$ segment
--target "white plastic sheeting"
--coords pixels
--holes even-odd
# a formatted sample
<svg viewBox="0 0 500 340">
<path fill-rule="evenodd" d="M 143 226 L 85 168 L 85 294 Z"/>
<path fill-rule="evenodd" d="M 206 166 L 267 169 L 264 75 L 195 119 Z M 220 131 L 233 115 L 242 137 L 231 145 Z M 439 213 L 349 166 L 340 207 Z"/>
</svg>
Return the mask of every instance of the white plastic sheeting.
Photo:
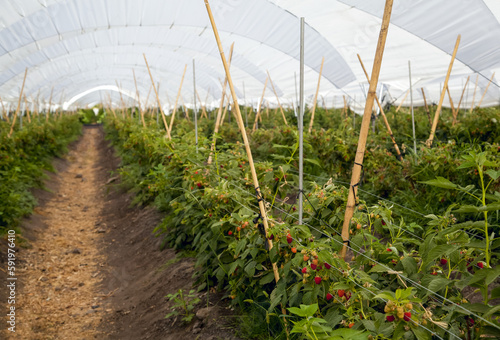
<svg viewBox="0 0 500 340">
<path fill-rule="evenodd" d="M 220 98 L 224 72 L 203 0 L 0 0 L 0 95 L 5 103 L 15 103 L 26 67 L 28 72 L 25 90 L 28 100 L 43 104 L 83 106 L 100 102 L 121 106 L 121 98 L 116 85 L 126 94 L 122 99 L 131 106 L 136 93 L 132 70 L 136 73 L 141 103 L 155 106 L 156 101 L 142 53 L 147 56 L 152 73 L 159 86 L 161 103 L 167 108 L 173 105 L 185 65 L 188 65 L 183 88 L 181 101 L 189 105 L 193 100 L 192 59 L 196 60 L 196 83 L 200 99 L 214 105 Z M 368 86 L 356 55 L 361 55 L 367 69 L 371 70 L 385 0 L 211 0 L 211 5 L 227 57 L 230 45 L 234 42 L 234 53 L 231 69 L 239 100 L 249 105 L 257 105 L 269 70 L 282 104 L 296 103 L 296 80 L 299 68 L 299 17 L 306 18 L 306 97 L 309 102 L 314 95 L 322 57 L 326 57 L 318 105 L 342 106 L 344 94 L 352 106 L 362 108 Z M 462 39 L 449 86 L 456 105 L 462 93 L 467 77 L 471 76 L 462 105 L 470 107 L 474 92 L 478 103 L 492 74 L 496 74 L 482 105 L 495 105 L 499 103 L 500 49 L 500 1 L 493 0 L 395 0 L 380 80 L 380 88 L 387 100 L 399 104 L 409 88 L 407 60 L 411 60 L 415 103 L 423 104 L 421 88 L 425 91 L 429 103 L 437 102 L 457 35 L 461 33 Z M 272 106 L 277 102 L 270 86 L 266 92 L 266 99 Z"/>
</svg>

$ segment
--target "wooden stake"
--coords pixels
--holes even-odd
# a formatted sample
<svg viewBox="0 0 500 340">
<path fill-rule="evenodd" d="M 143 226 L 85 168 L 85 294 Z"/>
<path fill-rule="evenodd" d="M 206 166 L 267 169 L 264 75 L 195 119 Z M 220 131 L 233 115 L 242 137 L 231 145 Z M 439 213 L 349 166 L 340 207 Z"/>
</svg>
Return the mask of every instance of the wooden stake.
<svg viewBox="0 0 500 340">
<path fill-rule="evenodd" d="M 170 141 L 171 137 L 168 125 L 162 107 L 159 97 L 157 88 L 156 88 L 153 77 L 150 70 L 145 54 L 143 54 L 144 59 L 149 73 L 153 88 L 154 89 L 157 100 L 157 101 L 161 114 L 165 129 L 166 129 L 167 135 L 167 137 Z"/>
<path fill-rule="evenodd" d="M 208 158 L 207 163 L 209 165 L 211 164 L 212 160 L 212 155 L 214 151 L 215 153 L 216 141 L 216 136 L 218 133 L 221 123 L 222 114 L 222 110 L 224 105 L 224 101 L 226 96 L 226 87 L 228 79 L 227 78 L 227 72 L 226 74 L 223 85 L 222 86 L 222 95 L 221 100 L 217 114 L 215 124 L 213 135 L 213 139 L 211 147 L 211 151 Z M 232 66 L 231 65 L 232 58 L 234 45 L 234 41 L 231 45 L 229 55 L 229 63 L 228 67 Z"/>
<path fill-rule="evenodd" d="M 342 114 L 346 116 L 344 117 L 347 118 L 347 102 L 346 97 L 347 96 L 343 95 L 344 106 L 343 109 Z"/>
<path fill-rule="evenodd" d="M 393 135 L 393 133 L 389 123 L 376 93 L 374 97 L 380 110 L 380 114 L 382 115 L 384 123 L 386 127 L 395 149 L 397 154 L 397 158 L 399 161 L 403 161 L 403 159 L 402 155 Z M 361 58 L 359 54 L 357 54 L 358 59 L 361 65 L 366 77 L 368 82 L 370 83 L 370 79 Z"/>
<path fill-rule="evenodd" d="M 134 82 L 136 90 L 136 94 L 138 103 L 139 114 L 140 114 L 143 127 L 147 127 L 146 126 L 144 118 L 143 111 L 141 107 L 139 90 L 138 89 L 135 73 L 135 71 L 133 68 L 133 74 Z"/>
<path fill-rule="evenodd" d="M 461 35 L 458 35 L 455 46 L 447 73 L 445 80 L 444 86 L 442 91 L 440 99 L 434 118 L 432 125 L 431 132 L 430 136 L 426 144 L 430 147 L 432 145 L 435 133 L 439 119 L 439 117 L 446 92 L 446 88 L 448 87 L 449 76 L 450 77 L 453 66 L 454 61 L 457 53 L 461 38 Z"/>
<path fill-rule="evenodd" d="M 23 93 L 25 82 L 27 76 L 28 68 L 25 69 L 25 74 L 24 76 L 22 85 L 18 101 L 18 105 L 16 110 L 10 130 L 9 135 L 8 133 L 8 138 L 10 138 L 14 130 L 15 122 L 16 124 L 16 119 L 20 109 L 21 100 L 22 100 Z"/>
<path fill-rule="evenodd" d="M 119 93 L 122 106 L 122 117 L 125 118 L 125 114 L 126 106 L 123 97 L 121 87 L 119 85 L 117 80 L 115 80 L 117 87 L 119 91 L 118 91 Z"/>
<path fill-rule="evenodd" d="M 179 99 L 181 93 L 183 81 L 184 79 L 187 67 L 187 64 L 186 64 L 184 69 L 180 84 L 177 96 L 175 101 L 174 108 L 172 114 L 171 120 L 169 126 L 169 135 L 171 135 L 172 130 L 176 112 L 177 110 L 178 99 Z"/>
<path fill-rule="evenodd" d="M 283 120 L 286 126 L 288 126 L 288 124 L 285 116 L 284 111 L 281 104 L 277 93 L 271 78 L 268 69 L 267 71 L 268 77 L 274 93 L 275 93 L 276 98 L 278 103 L 279 108 L 281 112 Z"/>
<path fill-rule="evenodd" d="M 433 124 L 432 123 L 430 115 L 429 107 L 428 107 L 425 94 L 424 88 L 422 87 L 421 89 L 424 101 L 424 104 L 426 112 L 428 117 L 429 125 Z"/>
<path fill-rule="evenodd" d="M 200 103 L 200 105 L 202 109 L 202 113 L 201 118 L 205 117 L 205 118 L 209 119 L 208 118 L 206 111 L 204 103 L 203 105 L 201 99 L 199 95 L 198 91 L 196 91 L 196 95 L 198 99 L 198 100 Z"/>
<path fill-rule="evenodd" d="M 403 99 L 398 107 L 395 112 L 397 113 L 400 109 L 405 101 L 409 93 L 409 90 L 408 90 L 405 95 Z"/>
<path fill-rule="evenodd" d="M 0 96 L 0 101 L 2 108 L 3 115 L 5 116 L 7 123 L 11 123 L 10 122 L 9 114 L 5 109 L 4 103 Z"/>
<path fill-rule="evenodd" d="M 456 115 L 454 104 L 449 90 L 449 86 L 448 88 L 447 86 L 446 91 L 448 95 L 451 108 L 453 117 L 457 116 Z"/>
<path fill-rule="evenodd" d="M 54 85 L 51 90 L 51 92 L 49 100 L 49 106 L 48 111 L 46 115 L 46 122 L 48 122 L 51 110 L 52 101 L 52 97 L 54 88 Z"/>
<path fill-rule="evenodd" d="M 314 98 L 313 102 L 313 106 L 311 114 L 311 118 L 308 133 L 310 134 L 312 131 L 313 124 L 314 120 L 315 112 L 317 104 L 317 99 L 320 87 L 320 85 L 322 74 L 325 59 L 323 56 L 322 60 L 319 74 L 317 88 Z"/>
<path fill-rule="evenodd" d="M 474 108 L 476 92 L 478 85 L 478 79 L 479 75 L 477 75 L 476 78 L 475 86 L 473 96 L 472 102 L 470 110 L 470 112 L 471 114 Z"/>
<path fill-rule="evenodd" d="M 351 221 L 356 205 L 356 200 L 366 145 L 370 125 L 371 113 L 373 107 L 383 56 L 392 10 L 393 0 L 386 0 L 383 18 L 373 66 L 368 94 L 366 100 L 356 155 L 353 168 L 345 214 L 342 232 L 342 237 L 344 245 L 341 252 L 341 256 L 345 259 L 347 248 L 349 241 L 349 233 Z"/>
<path fill-rule="evenodd" d="M 262 197 L 258 179 L 247 135 L 244 126 L 242 116 L 239 107 L 231 76 L 229 70 L 229 66 L 224 55 L 218 32 L 215 24 L 208 0 L 204 0 L 217 43 L 226 74 L 233 100 L 238 122 L 246 150 L 251 171 L 255 190 L 258 198 Z M 269 239 L 267 214 L 263 200 L 259 199 L 258 202 L 265 232 L 265 238 L 271 250 L 273 246 L 273 242 Z M 280 278 L 276 263 L 273 263 L 273 271 L 276 283 Z"/>
<path fill-rule="evenodd" d="M 455 116 L 454 117 L 453 121 L 452 126 L 456 125 L 457 121 L 457 118 L 460 108 L 467 86 L 470 79 L 470 76 L 468 76 L 467 80 L 463 89 L 460 100 L 457 107 L 457 115 Z"/>
<path fill-rule="evenodd" d="M 31 123 L 31 119 L 30 114 L 28 107 L 28 104 L 27 99 L 25 94 L 24 97 L 25 108 L 28 120 L 28 123 Z"/>
<path fill-rule="evenodd" d="M 259 103 L 258 110 L 255 116 L 255 119 L 253 127 L 252 132 L 255 132 L 257 124 L 257 122 L 260 116 L 261 108 L 265 94 L 267 86 L 268 80 L 270 78 L 266 77 L 265 83 L 261 98 Z"/>
<path fill-rule="evenodd" d="M 495 75 L 495 72 L 494 72 L 486 88 L 478 105 L 478 109 L 480 107 L 490 86 Z"/>
</svg>

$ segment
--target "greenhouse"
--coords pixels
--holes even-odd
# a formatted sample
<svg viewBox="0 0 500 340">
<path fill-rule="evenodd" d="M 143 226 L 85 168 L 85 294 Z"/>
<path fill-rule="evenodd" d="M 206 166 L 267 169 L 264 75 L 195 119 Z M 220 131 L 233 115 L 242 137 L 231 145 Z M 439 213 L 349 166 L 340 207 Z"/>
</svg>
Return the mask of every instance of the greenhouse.
<svg viewBox="0 0 500 340">
<path fill-rule="evenodd" d="M 0 282 L 0 310 L 4 318 L 0 338 L 11 339 L 429 339 L 500 339 L 500 2 L 493 0 L 285 0 L 0 0 Z"/>
</svg>

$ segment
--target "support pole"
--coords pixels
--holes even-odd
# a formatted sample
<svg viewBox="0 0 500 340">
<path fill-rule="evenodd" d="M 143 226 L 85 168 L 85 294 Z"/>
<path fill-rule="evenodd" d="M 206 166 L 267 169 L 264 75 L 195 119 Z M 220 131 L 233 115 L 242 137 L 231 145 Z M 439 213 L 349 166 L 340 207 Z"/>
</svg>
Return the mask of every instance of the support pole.
<svg viewBox="0 0 500 340">
<path fill-rule="evenodd" d="M 275 94 L 278 104 L 280 110 L 282 115 L 283 120 L 286 126 L 288 126 L 288 124 L 282 107 L 281 103 L 280 103 L 278 95 L 275 89 L 274 85 L 270 76 L 269 71 L 267 71 L 268 76 L 270 84 L 271 84 L 273 91 Z"/>
<path fill-rule="evenodd" d="M 467 80 L 463 89 L 460 100 L 459 101 L 456 112 L 457 112 L 457 115 L 455 115 L 453 121 L 452 126 L 456 125 L 457 121 L 457 117 L 459 112 L 462 101 L 470 79 L 470 76 L 468 76 Z"/>
<path fill-rule="evenodd" d="M 2 100 L 0 96 L 0 101 L 2 108 L 3 115 L 5 116 L 7 123 L 10 123 L 9 113 L 6 111 L 3 100 Z"/>
<path fill-rule="evenodd" d="M 383 120 L 393 144 L 394 147 L 396 151 L 398 160 L 403 161 L 403 158 L 397 143 L 396 142 L 391 128 L 384 111 L 382 106 L 376 94 L 375 95 L 375 99 L 378 105 L 380 112 L 383 118 Z M 368 83 L 370 83 L 370 79 L 363 62 L 359 54 L 357 55 L 358 59 L 364 72 L 367 79 Z"/>
<path fill-rule="evenodd" d="M 452 111 L 452 116 L 455 117 L 456 115 L 456 113 L 453 101 L 451 95 L 450 91 L 449 90 L 449 86 L 448 88 L 447 86 L 446 91 L 448 95 L 449 100 L 451 109 Z"/>
<path fill-rule="evenodd" d="M 140 101 L 140 96 L 138 88 L 134 69 L 132 69 L 133 73 L 134 82 L 136 90 L 136 94 L 138 103 L 138 106 L 140 118 L 142 122 L 143 127 L 146 127 L 143 115 L 143 112 Z"/>
<path fill-rule="evenodd" d="M 303 225 L 303 197 L 304 193 L 303 188 L 303 135 L 304 103 L 304 64 L 305 60 L 304 57 L 305 35 L 305 21 L 304 17 L 300 17 L 300 55 L 299 88 L 299 108 L 298 123 L 299 145 L 299 192 L 298 196 L 299 200 L 298 205 L 298 214 L 299 212 L 298 221 L 299 225 Z"/>
<path fill-rule="evenodd" d="M 476 93 L 478 85 L 479 74 L 478 76 L 477 74 L 476 79 L 475 86 L 473 94 L 472 104 L 471 105 L 470 112 L 471 114 L 474 108 Z"/>
<path fill-rule="evenodd" d="M 409 74 L 410 92 L 410 102 L 412 121 L 412 127 L 414 146 L 414 150 L 415 156 L 417 153 L 417 144 L 416 140 L 415 123 L 414 115 L 413 98 L 413 89 L 412 80 L 411 67 L 411 63 L 412 62 L 408 61 Z"/>
<path fill-rule="evenodd" d="M 24 76 L 22 85 L 19 97 L 18 102 L 17 108 L 13 118 L 13 120 L 8 136 L 10 138 L 14 130 L 14 127 L 16 122 L 16 118 L 19 112 L 22 98 L 24 89 L 25 81 L 27 76 L 28 68 L 25 69 L 25 74 Z"/>
<path fill-rule="evenodd" d="M 167 134 L 167 137 L 170 141 L 171 137 L 168 125 L 162 107 L 159 97 L 158 90 L 155 85 L 153 77 L 146 57 L 144 53 L 143 56 L 146 64 L 153 88 L 155 92 L 156 97 L 158 106 L 161 113 L 163 123 Z"/>
<path fill-rule="evenodd" d="M 196 151 L 198 154 L 198 134 L 197 115 L 197 110 L 196 95 L 197 91 L 196 90 L 196 85 L 195 66 L 195 59 L 193 59 L 193 91 L 194 107 L 193 114 L 194 114 L 195 134 Z"/>
<path fill-rule="evenodd" d="M 126 107 L 121 90 L 121 89 L 119 85 L 117 80 L 115 80 L 118 90 L 119 93 L 122 106 L 122 117 L 125 118 L 125 113 Z"/>
<path fill-rule="evenodd" d="M 254 133 L 257 128 L 257 123 L 260 117 L 261 113 L 262 105 L 264 98 L 266 90 L 269 77 L 266 77 L 264 88 L 262 93 L 261 98 L 259 103 L 257 112 L 255 116 L 255 119 L 252 131 Z"/>
<path fill-rule="evenodd" d="M 273 242 L 268 237 L 268 221 L 264 203 L 262 199 L 260 199 L 262 196 L 255 167 L 249 142 L 247 137 L 246 132 L 243 128 L 243 122 L 232 80 L 229 69 L 229 66 L 224 55 L 223 49 L 210 7 L 208 0 L 204 0 L 210 20 L 224 67 L 234 103 L 234 109 L 235 107 L 238 122 L 246 150 L 251 171 L 256 194 L 259 199 L 258 201 L 260 210 L 260 214 L 264 225 L 265 235 L 270 250 L 273 246 Z M 277 283 L 280 278 L 276 263 L 273 263 L 273 269 L 275 280 Z"/>
<path fill-rule="evenodd" d="M 177 108 L 178 102 L 178 100 L 181 94 L 182 86 L 186 71 L 187 67 L 187 63 L 185 66 L 181 80 L 181 81 L 178 92 L 175 102 L 174 106 L 170 123 L 169 127 L 169 131 L 168 135 L 171 136 L 173 125 Z M 171 139 L 171 137 L 168 138 Z"/>
<path fill-rule="evenodd" d="M 227 76 L 228 72 L 226 72 L 226 74 L 223 85 L 222 86 L 222 95 L 221 100 L 217 114 L 215 122 L 215 125 L 213 135 L 213 139 L 211 147 L 211 151 L 208 158 L 207 163 L 209 165 L 211 164 L 212 160 L 212 155 L 214 151 L 215 153 L 216 142 L 216 138 L 221 124 L 222 112 L 226 95 L 226 88 L 228 80 Z M 232 56 L 233 55 L 234 41 L 231 45 L 229 55 L 228 69 L 231 66 Z M 208 3 L 205 4 L 208 5 Z"/>
<path fill-rule="evenodd" d="M 490 79 L 488 84 L 486 88 L 478 105 L 478 107 L 480 107 L 483 101 L 490 86 L 495 75 L 495 71 Z"/>
<path fill-rule="evenodd" d="M 374 61 L 368 94 L 366 100 L 356 155 L 353 168 L 345 214 L 342 232 L 342 237 L 344 245 L 341 252 L 341 256 L 345 259 L 348 243 L 349 245 L 349 233 L 351 221 L 356 205 L 356 200 L 366 145 L 368 135 L 371 116 L 371 112 L 373 107 L 381 66 L 392 10 L 393 0 L 386 0 L 383 18 Z"/>
<path fill-rule="evenodd" d="M 421 91 L 423 96 L 425 109 L 428 117 L 429 125 L 433 124 L 432 123 L 431 116 L 430 118 L 430 113 L 426 98 L 424 89 L 422 86 Z"/>
<path fill-rule="evenodd" d="M 313 102 L 313 106 L 311 114 L 311 119 L 310 121 L 308 133 L 310 134 L 312 132 L 312 128 L 314 120 L 315 112 L 317 104 L 317 100 L 320 87 L 320 85 L 322 74 L 325 59 L 323 56 L 322 60 L 319 74 L 317 88 L 314 98 Z"/>
<path fill-rule="evenodd" d="M 461 35 L 458 35 L 455 46 L 450 63 L 443 88 L 440 99 L 434 118 L 429 139 L 428 138 L 427 143 L 428 147 L 432 146 L 433 141 L 435 133 L 439 119 L 439 117 L 446 92 L 445 90 L 448 86 L 449 77 L 450 77 L 453 66 L 454 61 L 457 53 L 461 38 Z"/>
<path fill-rule="evenodd" d="M 408 90 L 402 100 L 399 106 L 398 107 L 395 112 L 398 113 L 405 101 L 410 91 L 411 90 Z"/>
<path fill-rule="evenodd" d="M 46 115 L 46 122 L 48 122 L 51 110 L 52 101 L 52 97 L 54 88 L 54 85 L 51 90 L 51 92 L 49 100 L 49 104 L 48 111 Z"/>
</svg>

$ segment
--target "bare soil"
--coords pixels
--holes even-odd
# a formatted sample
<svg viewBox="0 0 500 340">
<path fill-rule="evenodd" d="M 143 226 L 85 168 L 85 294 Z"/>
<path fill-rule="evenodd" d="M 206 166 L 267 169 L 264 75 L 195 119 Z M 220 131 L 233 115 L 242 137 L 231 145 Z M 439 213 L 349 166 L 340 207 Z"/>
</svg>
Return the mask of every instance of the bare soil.
<svg viewBox="0 0 500 340">
<path fill-rule="evenodd" d="M 219 294 L 203 292 L 197 294 L 201 301 L 196 307 L 197 316 L 187 325 L 179 317 L 163 318 L 170 312 L 173 303 L 165 296 L 181 289 L 186 293 L 193 288 L 193 259 L 179 257 L 172 249 L 160 250 L 160 240 L 154 237 L 153 230 L 163 216 L 153 208 L 131 207 L 132 195 L 119 188 L 119 179 L 113 171 L 117 169 L 120 161 L 106 141 L 100 127 L 85 127 L 81 139 L 72 145 L 69 152 L 64 158 L 55 161 L 56 174 L 50 174 L 45 189 L 34 191 L 39 203 L 33 215 L 25 220 L 22 227 L 24 241 L 20 240 L 17 248 L 16 333 L 9 332 L 5 321 L 0 329 L 0 338 L 17 339 L 236 339 L 234 325 L 235 316 Z M 6 241 L 1 239 L 0 251 L 2 255 L 0 277 L 3 288 L 6 281 L 5 265 Z M 2 317 L 6 315 L 6 289 L 0 291 Z"/>
</svg>

